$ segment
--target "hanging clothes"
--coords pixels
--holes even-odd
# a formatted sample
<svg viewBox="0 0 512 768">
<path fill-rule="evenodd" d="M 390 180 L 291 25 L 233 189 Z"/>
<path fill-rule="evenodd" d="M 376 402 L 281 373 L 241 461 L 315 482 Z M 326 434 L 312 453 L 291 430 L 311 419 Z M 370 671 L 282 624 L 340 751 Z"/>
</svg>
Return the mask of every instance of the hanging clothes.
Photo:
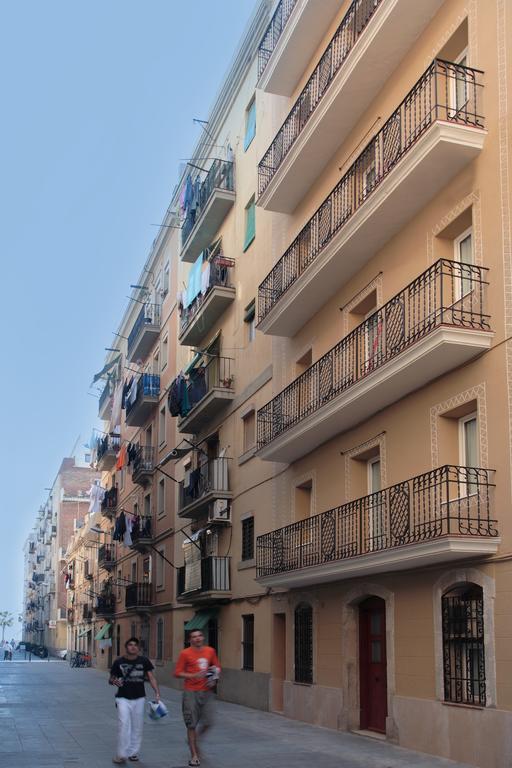
<svg viewBox="0 0 512 768">
<path fill-rule="evenodd" d="M 126 518 L 124 512 L 121 512 L 116 519 L 113 536 L 113 540 L 118 541 L 122 541 L 126 530 Z"/>
<path fill-rule="evenodd" d="M 122 398 L 123 394 L 123 386 L 122 382 L 118 382 L 115 389 L 112 404 L 112 411 L 110 421 L 110 432 L 119 432 L 121 423 Z"/>
<path fill-rule="evenodd" d="M 126 445 L 124 442 L 119 452 L 116 463 L 115 467 L 116 471 L 120 471 L 124 467 L 127 462 L 127 450 Z"/>
<path fill-rule="evenodd" d="M 105 490 L 99 483 L 99 481 L 95 481 L 88 492 L 90 497 L 89 514 L 94 514 L 100 511 L 102 502 L 105 496 Z"/>
<path fill-rule="evenodd" d="M 210 286 L 210 282 L 211 266 L 209 261 L 205 261 L 202 266 L 201 275 L 201 293 L 204 297 L 208 291 Z"/>
</svg>

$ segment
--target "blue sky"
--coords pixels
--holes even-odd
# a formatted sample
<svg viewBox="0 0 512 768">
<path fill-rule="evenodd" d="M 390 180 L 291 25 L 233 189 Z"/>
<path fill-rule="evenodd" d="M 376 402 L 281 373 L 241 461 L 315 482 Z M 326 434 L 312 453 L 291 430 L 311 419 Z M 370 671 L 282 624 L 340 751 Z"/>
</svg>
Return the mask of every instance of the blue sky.
<svg viewBox="0 0 512 768">
<path fill-rule="evenodd" d="M 4 476 L 0 546 L 0 609 L 18 613 L 22 606 L 23 543 L 64 455 L 68 455 L 79 434 L 85 443 L 96 420 L 97 400 L 87 394 L 92 375 L 99 370 L 126 303 L 130 283 L 136 282 L 156 232 L 176 183 L 179 161 L 189 156 L 201 130 L 191 122 L 194 117 L 204 119 L 257 0 L 75 0 L 18 0 L 0 5 L 0 75 L 2 107 L 0 125 L 0 219 L 2 295 L 0 305 L 0 342 L 3 361 L 0 383 L 3 434 L 0 455 Z"/>
</svg>

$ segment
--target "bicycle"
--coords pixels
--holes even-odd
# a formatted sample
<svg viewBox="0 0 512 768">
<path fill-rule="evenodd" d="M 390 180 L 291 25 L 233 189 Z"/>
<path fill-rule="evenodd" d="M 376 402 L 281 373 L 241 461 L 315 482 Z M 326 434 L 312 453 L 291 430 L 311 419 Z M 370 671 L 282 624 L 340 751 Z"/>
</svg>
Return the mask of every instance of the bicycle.
<svg viewBox="0 0 512 768">
<path fill-rule="evenodd" d="M 75 668 L 84 667 L 91 667 L 92 659 L 90 654 L 78 651 L 72 651 L 70 661 L 70 666 Z"/>
</svg>

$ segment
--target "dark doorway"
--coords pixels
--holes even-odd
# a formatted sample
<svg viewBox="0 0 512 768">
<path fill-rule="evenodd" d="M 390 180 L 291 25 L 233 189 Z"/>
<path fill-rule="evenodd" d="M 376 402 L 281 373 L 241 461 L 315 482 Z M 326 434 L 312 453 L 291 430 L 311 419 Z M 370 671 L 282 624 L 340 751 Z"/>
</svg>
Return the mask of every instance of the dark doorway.
<svg viewBox="0 0 512 768">
<path fill-rule="evenodd" d="M 387 678 L 385 601 L 377 597 L 371 597 L 359 605 L 359 641 L 360 663 L 360 728 L 385 733 L 386 727 L 387 705 Z"/>
</svg>

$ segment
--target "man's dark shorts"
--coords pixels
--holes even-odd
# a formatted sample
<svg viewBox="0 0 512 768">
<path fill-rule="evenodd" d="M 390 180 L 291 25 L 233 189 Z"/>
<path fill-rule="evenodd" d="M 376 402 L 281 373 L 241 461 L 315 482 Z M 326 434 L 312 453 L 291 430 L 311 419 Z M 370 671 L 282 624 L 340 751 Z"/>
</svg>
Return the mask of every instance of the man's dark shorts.
<svg viewBox="0 0 512 768">
<path fill-rule="evenodd" d="M 190 691 L 186 690 L 183 692 L 182 707 L 183 717 L 185 724 L 188 729 L 195 729 L 200 721 L 205 727 L 213 724 L 213 693 L 210 691 Z"/>
</svg>

